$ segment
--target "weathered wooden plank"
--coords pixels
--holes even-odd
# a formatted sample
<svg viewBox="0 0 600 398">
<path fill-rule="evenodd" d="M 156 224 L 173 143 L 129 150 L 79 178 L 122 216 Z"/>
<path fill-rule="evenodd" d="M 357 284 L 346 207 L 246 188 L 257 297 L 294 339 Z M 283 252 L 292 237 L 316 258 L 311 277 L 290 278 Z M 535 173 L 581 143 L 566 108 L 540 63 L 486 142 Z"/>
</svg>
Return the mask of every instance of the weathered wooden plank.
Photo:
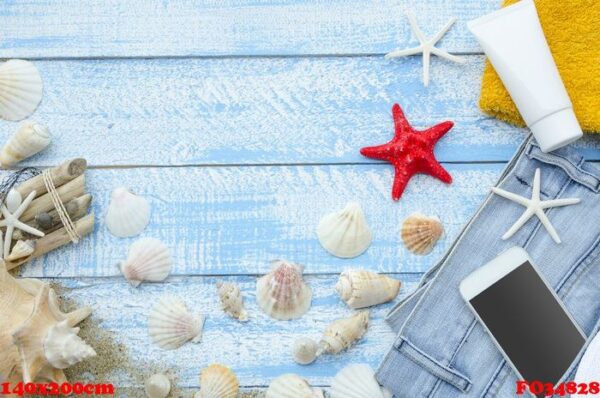
<svg viewBox="0 0 600 398">
<path fill-rule="evenodd" d="M 93 208 L 97 216 L 96 231 L 77 246 L 71 245 L 53 252 L 25 267 L 24 274 L 31 276 L 119 276 L 116 264 L 125 258 L 128 246 L 134 239 L 120 239 L 112 236 L 105 227 L 103 218 L 109 202 L 110 191 L 121 184 L 148 198 L 152 208 L 151 222 L 143 235 L 161 238 L 173 251 L 175 261 L 173 275 L 188 275 L 259 274 L 268 271 L 270 259 L 283 258 L 306 265 L 305 273 L 338 273 L 343 267 L 358 266 L 385 272 L 422 272 L 428 269 L 444 252 L 479 205 L 503 168 L 502 164 L 446 164 L 455 181 L 449 186 L 427 176 L 419 176 L 412 180 L 400 202 L 391 201 L 392 168 L 387 165 L 369 165 L 166 168 L 102 169 L 87 171 L 88 190 L 93 196 Z M 315 229 L 322 215 L 341 208 L 349 201 L 358 201 L 363 207 L 374 235 L 373 244 L 366 253 L 355 259 L 338 259 L 328 254 L 319 244 Z M 446 228 L 446 238 L 439 243 L 431 255 L 419 256 L 409 254 L 401 243 L 399 235 L 402 219 L 416 211 L 440 216 Z"/>
<path fill-rule="evenodd" d="M 256 278 L 242 276 L 226 278 L 240 284 L 251 319 L 246 323 L 239 323 L 226 316 L 220 309 L 215 289 L 217 278 L 201 277 L 177 277 L 164 284 L 157 284 L 140 289 L 132 288 L 121 279 L 105 278 L 77 279 L 58 279 L 59 284 L 66 286 L 62 293 L 69 301 L 92 306 L 94 311 L 88 328 L 99 328 L 113 333 L 113 346 L 124 346 L 128 351 L 128 363 L 116 364 L 109 380 L 118 386 L 126 387 L 137 383 L 125 371 L 128 367 L 137 366 L 139 373 L 144 374 L 144 369 L 169 370 L 178 376 L 177 387 L 198 387 L 198 374 L 201 369 L 211 363 L 223 363 L 235 370 L 243 387 L 264 386 L 280 374 L 291 372 L 301 375 L 315 385 L 327 386 L 337 371 L 351 363 L 368 363 L 375 369 L 393 342 L 394 334 L 383 320 L 392 303 L 371 309 L 371 323 L 365 338 L 349 351 L 336 356 L 324 356 L 310 366 L 301 366 L 294 363 L 291 357 L 291 346 L 297 337 L 309 337 L 318 339 L 327 325 L 334 320 L 352 313 L 333 290 L 338 276 L 312 276 L 305 279 L 313 290 L 313 304 L 308 313 L 298 320 L 288 321 L 275 321 L 260 311 L 255 302 Z M 162 350 L 151 342 L 147 332 L 147 317 L 156 300 L 163 295 L 174 295 L 183 299 L 191 310 L 207 316 L 201 344 L 187 344 L 174 351 Z M 404 296 L 412 290 L 419 275 L 396 274 L 391 276 L 405 281 L 400 297 Z M 95 336 L 95 330 L 84 327 L 83 334 Z M 106 357 L 120 356 L 113 352 L 98 352 Z M 99 344 L 95 338 L 91 337 L 90 345 Z M 110 362 L 109 358 L 101 358 L 96 361 Z"/>
<path fill-rule="evenodd" d="M 433 81 L 428 89 L 421 84 L 421 60 L 416 58 L 390 62 L 379 57 L 299 59 L 190 59 L 73 61 L 37 61 L 45 82 L 45 94 L 40 109 L 31 117 L 49 125 L 55 139 L 49 149 L 25 164 L 53 164 L 66 157 L 85 156 L 91 165 L 166 165 L 369 162 L 359 154 L 360 147 L 390 140 L 392 135 L 391 104 L 400 102 L 414 126 L 427 127 L 445 119 L 455 120 L 456 126 L 437 146 L 437 155 L 444 161 L 485 161 L 509 159 L 524 136 L 522 130 L 482 115 L 477 106 L 483 57 L 471 56 L 467 65 L 459 65 L 438 60 L 433 60 Z M 2 121 L 0 127 L 6 137 L 16 129 L 16 124 Z M 586 140 L 576 145 L 598 149 L 597 140 Z M 599 158 L 599 151 L 589 150 L 593 157 Z"/>
<path fill-rule="evenodd" d="M 374 1 L 366 3 L 356 0 L 341 0 L 322 2 L 283 0 L 268 2 L 253 0 L 235 2 L 202 0 L 132 0 L 125 2 L 114 0 L 97 0 L 82 2 L 75 0 L 48 1 L 5 1 L 0 9 L 0 57 L 114 57 L 256 55 L 343 54 L 379 54 L 415 43 L 403 12 L 410 10 L 416 14 L 423 29 L 428 35 L 433 35 L 452 17 L 457 17 L 459 22 L 442 42 L 443 46 L 455 52 L 474 52 L 480 49 L 466 27 L 467 21 L 497 9 L 500 1 L 490 0 L 475 3 L 468 0 L 457 0 L 446 2 L 431 0 Z"/>
</svg>

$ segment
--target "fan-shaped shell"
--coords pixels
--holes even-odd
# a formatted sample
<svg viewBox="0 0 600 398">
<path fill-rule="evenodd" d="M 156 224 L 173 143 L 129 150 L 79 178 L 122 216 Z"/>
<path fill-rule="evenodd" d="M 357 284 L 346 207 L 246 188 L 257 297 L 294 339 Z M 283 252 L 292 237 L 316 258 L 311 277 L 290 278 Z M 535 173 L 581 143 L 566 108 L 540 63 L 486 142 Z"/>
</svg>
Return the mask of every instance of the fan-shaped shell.
<svg viewBox="0 0 600 398">
<path fill-rule="evenodd" d="M 169 379 L 166 375 L 158 373 L 151 376 L 145 381 L 145 391 L 148 398 L 166 398 L 171 390 L 171 383 Z"/>
<path fill-rule="evenodd" d="M 143 281 L 157 282 L 162 281 L 167 278 L 172 268 L 173 262 L 170 251 L 160 240 L 153 238 L 141 238 L 132 244 L 129 249 L 128 257 L 120 266 L 122 273 L 132 286 L 136 287 Z"/>
<path fill-rule="evenodd" d="M 307 365 L 311 363 L 316 359 L 316 355 L 318 350 L 318 344 L 313 340 L 309 338 L 299 338 L 294 342 L 293 349 L 293 353 L 294 361 L 299 364 L 303 365 Z"/>
<path fill-rule="evenodd" d="M 372 235 L 370 229 L 367 224 L 364 214 L 359 204 L 355 202 L 352 202 L 347 204 L 343 210 L 325 215 L 321 220 L 317 228 L 317 235 L 321 244 L 327 251 L 335 256 L 343 258 L 352 258 L 358 256 L 364 252 L 372 242 Z"/>
<path fill-rule="evenodd" d="M 275 379 L 270 385 L 266 393 L 265 398 L 322 398 L 324 394 L 320 390 L 311 388 L 307 381 L 294 374 L 285 374 Z"/>
<path fill-rule="evenodd" d="M 43 89 L 43 85 L 41 77 L 36 67 L 30 61 L 16 60 L 10 60 L 0 65 L 0 117 L 6 120 L 14 121 L 23 119 L 30 115 L 37 107 L 41 101 Z"/>
<path fill-rule="evenodd" d="M 239 288 L 236 284 L 228 282 L 217 282 L 218 293 L 223 311 L 224 311 L 232 317 L 240 321 L 244 322 L 248 321 L 248 313 L 244 307 L 242 294 Z"/>
<path fill-rule="evenodd" d="M 202 331 L 204 320 L 203 316 L 194 316 L 188 312 L 187 308 L 184 302 L 179 299 L 174 297 L 167 296 L 161 298 L 150 313 L 148 322 L 149 332 L 150 336 L 155 344 L 164 349 L 170 350 L 178 348 L 190 340 L 194 343 L 200 342 L 202 335 Z"/>
<path fill-rule="evenodd" d="M 50 144 L 51 138 L 49 131 L 46 127 L 34 122 L 28 121 L 21 125 L 13 136 L 10 137 L 0 151 L 0 163 L 4 168 L 9 167 L 40 152 Z"/>
<path fill-rule="evenodd" d="M 318 356 L 323 353 L 336 354 L 350 347 L 366 333 L 369 321 L 369 313 L 366 309 L 355 314 L 350 317 L 341 319 L 335 321 L 327 327 L 319 343 L 319 350 L 317 353 Z"/>
<path fill-rule="evenodd" d="M 332 382 L 330 393 L 330 398 L 383 398 L 392 397 L 389 393 L 379 385 L 375 378 L 374 373 L 370 366 L 365 364 L 352 364 L 347 366 L 336 374 Z"/>
<path fill-rule="evenodd" d="M 239 384 L 236 375 L 228 368 L 222 365 L 214 364 L 202 370 L 200 378 L 200 385 L 201 389 L 195 396 L 195 398 L 237 398 L 239 391 Z"/>
<path fill-rule="evenodd" d="M 105 219 L 106 224 L 110 232 L 117 237 L 132 237 L 138 235 L 145 229 L 149 222 L 150 218 L 150 205 L 146 199 L 131 192 L 122 186 L 113 190 L 111 197 L 111 201 Z"/>
<path fill-rule="evenodd" d="M 282 260 L 277 260 L 273 262 L 272 270 L 258 280 L 257 284 L 256 299 L 259 306 L 267 315 L 279 320 L 286 320 L 298 318 L 308 311 L 310 307 L 312 298 L 312 289 L 304 283 L 302 276 L 302 267 Z"/>
<path fill-rule="evenodd" d="M 377 305 L 394 299 L 397 295 L 401 286 L 401 282 L 392 278 L 365 270 L 347 270 L 342 273 L 336 285 L 336 290 L 342 299 L 351 308 L 357 309 Z"/>
<path fill-rule="evenodd" d="M 429 217 L 419 213 L 415 213 L 406 218 L 402 226 L 401 235 L 403 241 L 407 249 L 411 252 L 420 255 L 425 255 L 431 252 L 436 243 L 442 236 L 444 232 L 443 226 L 440 220 L 436 217 Z"/>
</svg>

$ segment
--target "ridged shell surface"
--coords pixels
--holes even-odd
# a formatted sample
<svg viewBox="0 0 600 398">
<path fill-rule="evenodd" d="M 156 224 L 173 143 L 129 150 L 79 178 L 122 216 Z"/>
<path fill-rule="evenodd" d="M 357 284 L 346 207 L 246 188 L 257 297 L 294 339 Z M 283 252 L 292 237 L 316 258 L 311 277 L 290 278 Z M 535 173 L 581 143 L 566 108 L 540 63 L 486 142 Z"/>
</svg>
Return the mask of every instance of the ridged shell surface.
<svg viewBox="0 0 600 398">
<path fill-rule="evenodd" d="M 36 67 L 30 61 L 16 60 L 10 60 L 0 65 L 0 118 L 12 121 L 22 120 L 34 112 L 42 99 L 43 85 L 41 77 Z"/>
<path fill-rule="evenodd" d="M 429 254 L 439 239 L 443 236 L 444 230 L 442 223 L 437 217 L 429 217 L 419 213 L 414 213 L 406 218 L 402 226 L 401 233 L 401 237 L 407 249 L 414 254 L 423 255 Z"/>
<path fill-rule="evenodd" d="M 369 311 L 363 310 L 347 318 L 340 319 L 335 321 L 327 327 L 319 343 L 319 350 L 317 356 L 324 353 L 335 354 L 347 349 L 364 336 L 368 328 L 369 318 Z"/>
<path fill-rule="evenodd" d="M 312 291 L 310 287 L 304 283 L 302 276 L 302 267 L 282 260 L 275 260 L 272 265 L 272 270 L 258 280 L 257 284 L 256 299 L 259 306 L 267 315 L 279 320 L 288 320 L 298 318 L 307 312 L 310 307 L 312 298 Z"/>
<path fill-rule="evenodd" d="M 299 338 L 294 342 L 293 349 L 293 357 L 295 362 L 302 365 L 307 365 L 313 362 L 316 358 L 316 354 L 318 350 L 318 344 L 313 340 L 309 338 Z"/>
<path fill-rule="evenodd" d="M 306 381 L 297 375 L 293 374 L 285 374 L 273 380 L 268 389 L 265 398 L 322 398 L 324 394 L 320 390 L 311 388 L 307 381 Z"/>
<path fill-rule="evenodd" d="M 49 131 L 46 127 L 34 122 L 28 121 L 23 123 L 4 145 L 0 151 L 0 164 L 4 167 L 10 167 L 21 161 L 38 153 L 47 147 L 51 141 L 51 137 Z"/>
<path fill-rule="evenodd" d="M 217 364 L 213 364 L 202 370 L 200 378 L 200 391 L 196 393 L 195 398 L 237 398 L 239 391 L 239 383 L 236 376 L 233 371 L 225 366 Z"/>
<path fill-rule="evenodd" d="M 248 321 L 248 315 L 247 311 L 244 307 L 243 298 L 240 289 L 236 284 L 228 282 L 217 282 L 217 288 L 219 297 L 223 311 L 224 311 L 232 317 L 242 322 Z"/>
<path fill-rule="evenodd" d="M 153 238 L 141 238 L 132 244 L 129 250 L 127 259 L 120 265 L 121 271 L 132 286 L 137 287 L 142 281 L 159 282 L 167 278 L 171 271 L 173 263 L 170 251 L 160 240 Z"/>
<path fill-rule="evenodd" d="M 332 381 L 330 393 L 330 398 L 386 398 L 391 396 L 388 392 L 379 385 L 375 378 L 372 368 L 366 364 L 351 364 L 338 372 Z"/>
<path fill-rule="evenodd" d="M 89 358 L 95 357 L 96 353 L 93 348 L 86 344 L 78 335 L 80 329 L 70 326 L 67 320 L 63 320 L 50 328 L 44 340 L 44 348 L 45 356 L 48 361 L 54 368 L 61 369 L 65 369 Z"/>
<path fill-rule="evenodd" d="M 118 237 L 132 237 L 138 235 L 145 229 L 149 222 L 150 218 L 150 205 L 146 199 L 131 192 L 126 188 L 120 187 L 113 190 L 110 203 L 105 220 L 107 227 L 112 234 Z"/>
<path fill-rule="evenodd" d="M 151 311 L 148 321 L 149 334 L 154 343 L 164 349 L 171 350 L 179 348 L 184 344 L 189 341 L 196 343 L 200 342 L 202 335 L 202 331 L 204 320 L 203 316 L 195 316 L 190 314 L 184 302 L 176 297 L 166 296 L 161 298 Z"/>
<path fill-rule="evenodd" d="M 158 373 L 151 376 L 145 381 L 145 391 L 148 398 L 166 398 L 171 390 L 171 383 L 169 379 L 166 375 Z"/>
<path fill-rule="evenodd" d="M 317 230 L 317 236 L 322 246 L 330 253 L 335 256 L 343 258 L 352 258 L 360 255 L 368 248 L 372 240 L 372 235 L 362 210 L 359 204 L 355 202 L 352 202 L 347 204 L 343 210 L 325 215 L 320 221 Z"/>
<path fill-rule="evenodd" d="M 336 291 L 349 307 L 355 309 L 363 308 L 376 305 L 387 302 L 394 299 L 397 295 L 401 286 L 401 282 L 392 278 L 365 270 L 347 270 L 342 273 L 336 285 Z"/>
</svg>

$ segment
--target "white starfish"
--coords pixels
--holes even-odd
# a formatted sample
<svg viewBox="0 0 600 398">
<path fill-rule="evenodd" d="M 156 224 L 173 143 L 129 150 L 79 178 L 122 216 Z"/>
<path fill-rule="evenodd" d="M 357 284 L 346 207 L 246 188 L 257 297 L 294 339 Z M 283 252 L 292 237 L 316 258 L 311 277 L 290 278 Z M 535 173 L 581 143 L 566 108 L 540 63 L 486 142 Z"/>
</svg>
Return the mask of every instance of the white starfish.
<svg viewBox="0 0 600 398">
<path fill-rule="evenodd" d="M 6 234 L 4 237 L 4 241 L 2 244 L 2 234 L 0 231 L 0 251 L 2 254 L 2 258 L 6 259 L 10 253 L 10 249 L 14 230 L 16 228 L 36 236 L 43 237 L 44 233 L 20 221 L 19 218 L 25 211 L 35 197 L 37 192 L 33 190 L 23 202 L 21 196 L 16 190 L 11 190 L 6 197 L 6 204 L 1 206 L 0 210 L 4 218 L 0 222 L 0 227 L 6 227 Z"/>
<path fill-rule="evenodd" d="M 426 39 L 423 33 L 418 26 L 414 15 L 410 13 L 405 13 L 408 19 L 413 33 L 421 44 L 417 47 L 401 50 L 393 51 L 385 55 L 386 59 L 396 58 L 406 56 L 414 55 L 419 53 L 423 53 L 423 82 L 426 87 L 429 83 L 430 56 L 433 54 L 451 61 L 459 63 L 463 63 L 467 62 L 464 58 L 451 54 L 434 46 L 440 40 L 456 21 L 456 18 L 452 18 L 432 39 Z"/>
<path fill-rule="evenodd" d="M 503 240 L 509 239 L 512 236 L 534 215 L 536 215 L 556 243 L 561 243 L 560 237 L 551 223 L 544 211 L 545 209 L 576 204 L 580 202 L 580 198 L 572 198 L 558 199 L 542 201 L 540 198 L 540 169 L 538 168 L 535 172 L 532 191 L 532 198 L 528 199 L 511 192 L 509 192 L 499 188 L 493 187 L 491 191 L 498 195 L 520 204 L 526 208 L 523 214 L 503 236 Z"/>
</svg>

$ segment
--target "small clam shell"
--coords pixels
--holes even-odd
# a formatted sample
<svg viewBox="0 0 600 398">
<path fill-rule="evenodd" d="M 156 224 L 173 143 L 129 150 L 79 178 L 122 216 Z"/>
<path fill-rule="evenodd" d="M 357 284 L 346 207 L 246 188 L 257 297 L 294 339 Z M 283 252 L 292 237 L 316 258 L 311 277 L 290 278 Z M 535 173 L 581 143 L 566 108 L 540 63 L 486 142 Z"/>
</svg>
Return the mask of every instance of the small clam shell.
<svg viewBox="0 0 600 398">
<path fill-rule="evenodd" d="M 150 206 L 148 202 L 145 198 L 134 194 L 124 187 L 120 187 L 113 190 L 111 197 L 111 201 L 105 219 L 106 224 L 110 232 L 117 237 L 132 237 L 138 235 L 145 229 L 149 222 L 150 218 Z"/>
<path fill-rule="evenodd" d="M 397 295 L 401 286 L 401 282 L 392 278 L 365 270 L 347 270 L 342 273 L 336 285 L 336 291 L 349 307 L 356 309 L 377 305 L 394 299 Z"/>
<path fill-rule="evenodd" d="M 324 353 L 336 354 L 351 347 L 354 343 L 364 336 L 367 330 L 369 321 L 369 311 L 364 310 L 354 314 L 350 317 L 341 319 L 335 321 L 327 327 L 319 343 L 319 349 L 316 356 L 318 356 Z"/>
<path fill-rule="evenodd" d="M 275 379 L 270 385 L 266 393 L 265 398 L 322 398 L 324 393 L 320 390 L 311 388 L 307 381 L 294 374 L 285 374 Z"/>
<path fill-rule="evenodd" d="M 166 375 L 158 373 L 151 376 L 145 381 L 145 391 L 148 398 L 166 398 L 171 390 L 171 383 L 169 379 Z"/>
<path fill-rule="evenodd" d="M 363 211 L 358 203 L 352 202 L 347 204 L 343 210 L 325 215 L 320 221 L 317 230 L 317 235 L 321 244 L 327 251 L 335 256 L 343 258 L 352 258 L 360 255 L 368 248 L 372 240 L 372 235 L 370 229 L 367 224 Z"/>
<path fill-rule="evenodd" d="M 332 382 L 330 393 L 330 398 L 386 398 L 391 396 L 388 391 L 380 387 L 370 366 L 365 364 L 352 364 L 347 366 L 336 374 Z"/>
<path fill-rule="evenodd" d="M 420 255 L 425 255 L 431 252 L 436 243 L 442 236 L 444 232 L 443 226 L 437 217 L 429 217 L 419 213 L 415 213 L 406 218 L 402 226 L 401 235 L 403 241 L 407 249 L 413 253 Z"/>
<path fill-rule="evenodd" d="M 239 391 L 239 383 L 236 376 L 233 371 L 225 366 L 217 364 L 213 364 L 202 370 L 200 378 L 200 391 L 195 394 L 195 398 L 237 398 Z"/>
<path fill-rule="evenodd" d="M 307 365 L 313 362 L 316 358 L 318 348 L 318 344 L 313 340 L 309 338 L 299 338 L 294 342 L 293 349 L 293 353 L 294 361 L 299 364 L 303 365 Z"/>
<path fill-rule="evenodd" d="M 0 65 L 0 118 L 7 120 L 14 121 L 20 120 L 29 116 L 37 107 L 42 99 L 43 85 L 41 77 L 37 69 L 33 63 L 24 60 L 12 59 Z"/>
<path fill-rule="evenodd" d="M 157 239 L 151 238 L 142 238 L 131 244 L 127 259 L 119 265 L 122 273 L 132 286 L 137 287 L 142 281 L 159 282 L 167 278 L 172 269 L 173 261 L 169 250 L 164 243 Z"/>
<path fill-rule="evenodd" d="M 170 350 L 178 348 L 190 340 L 194 343 L 199 343 L 201 339 L 204 320 L 203 316 L 195 316 L 189 313 L 184 302 L 174 297 L 167 296 L 160 299 L 151 312 L 148 319 L 149 334 L 155 344 L 164 349 Z"/>
</svg>

